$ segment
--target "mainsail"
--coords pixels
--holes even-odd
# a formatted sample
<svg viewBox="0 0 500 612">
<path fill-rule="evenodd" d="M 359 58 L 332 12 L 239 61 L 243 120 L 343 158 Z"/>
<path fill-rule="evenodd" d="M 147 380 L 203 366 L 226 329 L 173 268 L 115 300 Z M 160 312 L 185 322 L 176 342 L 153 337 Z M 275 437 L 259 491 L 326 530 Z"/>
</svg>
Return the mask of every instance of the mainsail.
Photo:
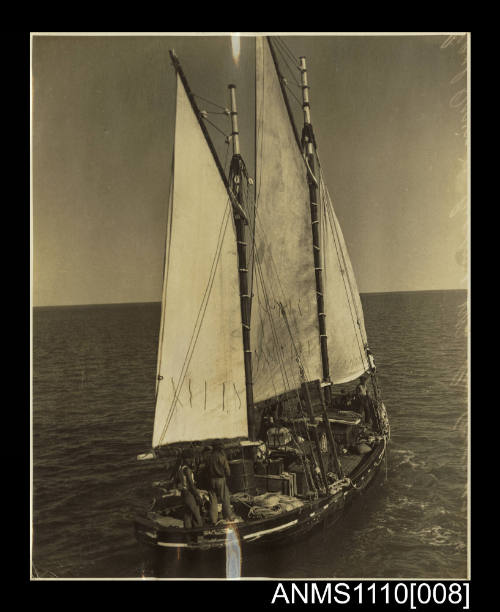
<svg viewBox="0 0 500 612">
<path fill-rule="evenodd" d="M 176 123 L 175 134 L 173 186 L 169 207 L 157 373 L 158 377 L 153 442 L 153 448 L 175 442 L 242 436 L 248 435 L 237 256 L 231 203 L 212 154 L 203 135 L 180 77 L 177 75 Z"/>
<path fill-rule="evenodd" d="M 307 379 L 321 378 L 322 371 L 318 329 L 314 268 L 311 241 L 311 223 L 306 168 L 291 125 L 270 51 L 262 37 L 257 37 L 256 42 L 256 154 L 255 240 L 251 337 L 254 402 L 300 387 L 302 367 Z"/>
<path fill-rule="evenodd" d="M 254 298 L 252 308 L 252 335 L 254 400 L 258 401 L 299 386 L 301 375 L 310 380 L 323 378 L 321 358 L 315 276 L 312 248 L 310 201 L 306 165 L 299 149 L 280 85 L 279 78 L 268 44 L 260 36 L 256 42 L 256 167 L 256 198 Z M 338 384 L 351 381 L 369 369 L 366 353 L 366 336 L 362 308 L 352 267 L 343 236 L 324 182 L 318 171 L 323 286 L 330 380 Z"/>
</svg>

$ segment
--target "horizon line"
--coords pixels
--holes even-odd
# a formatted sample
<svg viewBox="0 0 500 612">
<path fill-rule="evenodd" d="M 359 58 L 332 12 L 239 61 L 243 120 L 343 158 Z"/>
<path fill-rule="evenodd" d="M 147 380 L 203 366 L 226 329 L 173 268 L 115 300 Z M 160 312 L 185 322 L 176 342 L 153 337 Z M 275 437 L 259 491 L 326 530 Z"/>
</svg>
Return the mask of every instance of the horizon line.
<svg viewBox="0 0 500 612">
<path fill-rule="evenodd" d="M 98 306 L 139 305 L 144 304 L 161 304 L 161 300 L 148 300 L 146 301 L 104 302 L 105 303 L 90 303 L 68 304 L 55 304 L 33 305 L 33 308 L 50 308 L 75 307 Z M 467 292 L 469 288 L 450 288 L 446 289 L 428 289 L 406 290 L 380 291 L 370 291 L 360 292 L 360 295 L 377 295 L 394 293 L 395 294 L 418 293 L 443 292 L 446 291 L 463 291 Z"/>
</svg>

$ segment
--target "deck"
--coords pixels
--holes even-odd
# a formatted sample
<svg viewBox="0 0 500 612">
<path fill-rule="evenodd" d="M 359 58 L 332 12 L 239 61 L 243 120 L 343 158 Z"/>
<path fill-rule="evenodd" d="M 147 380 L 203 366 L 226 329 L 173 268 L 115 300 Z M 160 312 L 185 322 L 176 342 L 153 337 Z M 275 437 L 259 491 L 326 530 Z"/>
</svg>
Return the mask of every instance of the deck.
<svg viewBox="0 0 500 612">
<path fill-rule="evenodd" d="M 340 460 L 343 468 L 346 475 L 350 475 L 353 471 L 359 464 L 363 458 L 363 455 L 346 454 L 340 457 Z"/>
</svg>

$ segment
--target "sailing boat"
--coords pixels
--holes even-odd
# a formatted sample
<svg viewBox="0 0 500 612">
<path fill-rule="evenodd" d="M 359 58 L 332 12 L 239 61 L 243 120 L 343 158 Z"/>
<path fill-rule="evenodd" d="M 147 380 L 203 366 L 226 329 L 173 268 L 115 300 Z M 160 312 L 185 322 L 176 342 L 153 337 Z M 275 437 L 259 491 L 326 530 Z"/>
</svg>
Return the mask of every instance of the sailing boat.
<svg viewBox="0 0 500 612">
<path fill-rule="evenodd" d="M 378 384 L 373 355 L 368 346 L 361 303 L 347 249 L 322 173 L 311 121 L 306 59 L 299 58 L 304 120 L 301 138 L 295 126 L 272 38 L 257 37 L 256 42 L 256 181 L 249 177 L 240 149 L 235 85 L 229 85 L 233 156 L 227 177 L 176 54 L 170 51 L 176 75 L 176 116 L 173 175 L 169 201 L 156 387 L 156 407 L 151 451 L 138 456 L 140 460 L 161 458 L 166 464 L 166 480 L 156 483 L 152 507 L 134 520 L 137 540 L 162 549 L 213 550 L 225 548 L 229 533 L 236 534 L 243 548 L 287 541 L 324 524 L 336 523 L 348 505 L 375 480 L 386 457 L 390 428 Z M 183 450 L 190 448 L 198 468 L 203 468 L 204 453 L 217 440 L 222 442 L 232 471 L 228 482 L 235 519 L 218 521 L 193 528 L 186 528 L 175 476 Z M 354 392 L 351 388 L 363 375 L 371 382 L 369 391 L 363 381 Z"/>
</svg>

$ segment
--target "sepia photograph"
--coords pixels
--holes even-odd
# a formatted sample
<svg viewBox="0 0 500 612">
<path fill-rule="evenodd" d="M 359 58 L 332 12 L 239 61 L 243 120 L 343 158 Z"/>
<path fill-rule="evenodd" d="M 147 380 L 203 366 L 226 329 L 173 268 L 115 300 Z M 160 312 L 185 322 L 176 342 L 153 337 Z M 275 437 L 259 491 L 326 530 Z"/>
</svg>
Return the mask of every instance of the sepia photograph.
<svg viewBox="0 0 500 612">
<path fill-rule="evenodd" d="M 30 325 L 30 581 L 106 579 L 311 580 L 469 580 L 470 565 L 470 34 L 461 32 L 264 32 L 30 33 L 31 206 Z"/>
</svg>

